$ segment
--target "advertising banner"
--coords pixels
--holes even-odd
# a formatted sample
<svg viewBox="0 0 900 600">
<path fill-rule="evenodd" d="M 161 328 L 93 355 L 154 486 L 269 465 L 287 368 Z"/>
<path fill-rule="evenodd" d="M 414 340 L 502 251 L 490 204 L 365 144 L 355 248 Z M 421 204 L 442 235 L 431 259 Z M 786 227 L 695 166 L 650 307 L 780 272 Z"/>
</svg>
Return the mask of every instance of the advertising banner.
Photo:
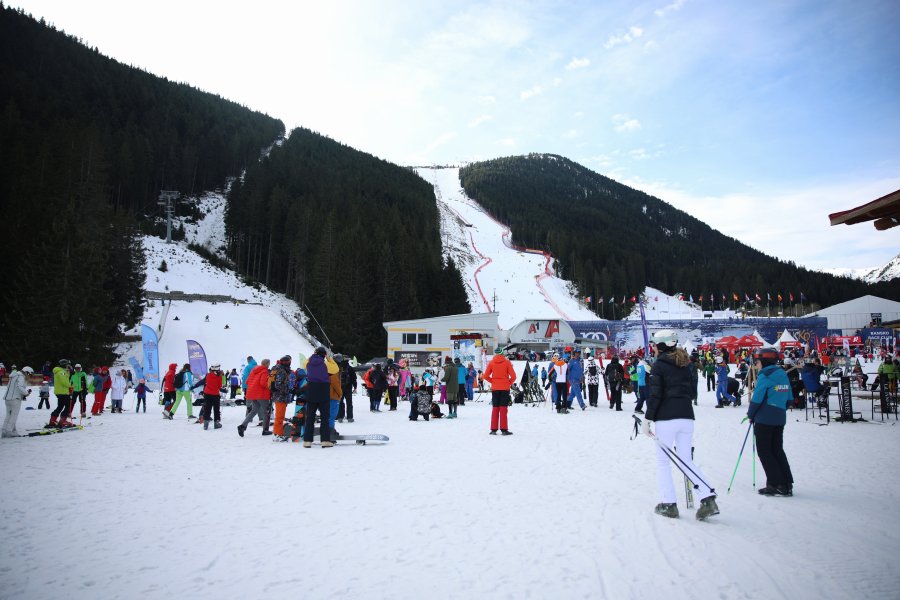
<svg viewBox="0 0 900 600">
<path fill-rule="evenodd" d="M 141 329 L 143 357 L 143 370 L 146 383 L 152 385 L 152 384 L 159 385 L 160 380 L 159 371 L 158 342 L 158 338 L 154 329 L 146 325 L 142 325 Z"/>
<path fill-rule="evenodd" d="M 419 368 L 423 369 L 429 367 L 436 368 L 441 366 L 442 360 L 442 355 L 440 352 L 416 351 L 395 351 L 393 358 L 395 363 L 400 364 L 400 360 L 405 360 L 409 368 Z"/>
<path fill-rule="evenodd" d="M 208 370 L 206 354 L 204 350 L 200 344 L 193 340 L 187 340 L 188 361 L 190 365 L 191 371 L 194 376 L 197 380 L 202 379 L 206 374 Z"/>
</svg>

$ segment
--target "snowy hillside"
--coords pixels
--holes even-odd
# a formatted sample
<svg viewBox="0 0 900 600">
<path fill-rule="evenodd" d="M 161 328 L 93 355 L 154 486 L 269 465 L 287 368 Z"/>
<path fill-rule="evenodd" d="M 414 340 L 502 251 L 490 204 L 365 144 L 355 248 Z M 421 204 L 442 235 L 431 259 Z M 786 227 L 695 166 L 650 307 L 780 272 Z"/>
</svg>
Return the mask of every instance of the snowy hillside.
<svg viewBox="0 0 900 600">
<path fill-rule="evenodd" d="M 863 281 L 870 283 L 874 283 L 882 281 L 888 281 L 895 278 L 900 277 L 900 253 L 882 267 L 874 269 L 862 276 Z"/>
<path fill-rule="evenodd" d="M 644 289 L 645 305 L 645 315 L 648 320 L 699 320 L 704 318 L 704 312 L 717 319 L 734 317 L 736 313 L 732 310 L 702 311 L 699 302 L 699 297 L 696 302 L 687 299 L 679 298 L 678 295 L 668 295 L 652 287 L 648 287 Z M 640 320 L 640 307 L 636 305 L 625 319 L 630 320 Z"/>
<path fill-rule="evenodd" d="M 499 311 L 499 326 L 507 329 L 527 318 L 560 318 L 568 320 L 592 320 L 598 318 L 576 298 L 571 283 L 553 276 L 551 258 L 540 253 L 519 251 L 511 246 L 509 229 L 492 218 L 475 200 L 468 198 L 459 183 L 459 168 L 416 168 L 419 175 L 434 186 L 441 217 L 441 231 L 445 252 L 452 256 L 463 274 L 473 312 Z"/>
</svg>

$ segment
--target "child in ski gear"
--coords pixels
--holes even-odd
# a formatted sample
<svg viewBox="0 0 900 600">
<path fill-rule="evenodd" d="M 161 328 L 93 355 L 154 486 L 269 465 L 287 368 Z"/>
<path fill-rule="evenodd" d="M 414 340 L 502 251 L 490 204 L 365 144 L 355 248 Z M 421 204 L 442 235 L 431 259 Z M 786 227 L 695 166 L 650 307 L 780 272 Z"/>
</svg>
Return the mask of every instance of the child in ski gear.
<svg viewBox="0 0 900 600">
<path fill-rule="evenodd" d="M 76 401 L 80 401 L 80 415 L 83 419 L 86 415 L 87 376 L 83 371 L 80 364 L 76 364 L 74 368 L 75 370 L 70 379 L 72 390 L 70 413 L 74 413 L 74 405 Z"/>
<path fill-rule="evenodd" d="M 139 412 L 142 402 L 144 408 L 143 412 L 146 413 L 146 396 L 147 392 L 153 392 L 146 384 L 145 379 L 141 378 L 138 383 L 136 387 L 137 402 L 135 412 Z"/>
<path fill-rule="evenodd" d="M 228 383 L 230 388 L 230 395 L 229 399 L 234 400 L 236 396 L 237 390 L 240 389 L 240 378 L 237 373 L 236 369 L 232 369 L 228 379 Z"/>
<path fill-rule="evenodd" d="M 211 412 L 214 419 L 214 428 L 219 429 L 222 427 L 221 422 L 221 415 L 220 392 L 223 380 L 223 375 L 218 364 L 211 365 L 206 376 L 194 385 L 192 388 L 203 387 L 204 401 L 202 412 L 204 430 L 208 429 Z"/>
<path fill-rule="evenodd" d="M 719 512 L 714 490 L 708 486 L 706 478 L 698 466 L 694 464 L 692 456 L 694 423 L 692 384 L 688 354 L 677 346 L 678 338 L 675 330 L 662 330 L 653 333 L 652 340 L 657 357 L 650 375 L 650 394 L 647 404 L 646 418 L 641 425 L 646 436 L 657 438 L 657 481 L 660 492 L 660 502 L 656 507 L 655 512 L 664 516 L 677 517 L 676 493 L 672 478 L 671 468 L 674 461 L 663 447 L 673 451 L 689 476 L 701 499 L 701 505 L 695 517 L 702 520 Z M 651 428 L 655 422 L 655 435 Z"/>
<path fill-rule="evenodd" d="M 789 463 L 783 448 L 783 434 L 786 421 L 786 409 L 793 400 L 787 375 L 777 364 L 779 352 L 774 348 L 758 348 L 754 355 L 754 359 L 759 372 L 755 389 L 749 403 L 747 415 L 753 425 L 758 454 L 767 478 L 767 485 L 759 490 L 759 494 L 770 496 L 792 496 L 793 478 Z"/>
<path fill-rule="evenodd" d="M 432 414 L 432 398 L 423 384 L 415 388 L 415 393 L 412 395 L 410 403 L 410 412 L 409 419 L 412 421 L 417 421 L 420 414 L 427 422 Z"/>
<path fill-rule="evenodd" d="M 720 408 L 730 403 L 736 404 L 736 399 L 727 392 L 727 382 L 729 375 L 729 367 L 721 357 L 716 357 L 716 370 L 717 382 L 716 395 L 717 403 L 716 408 Z"/>
<path fill-rule="evenodd" d="M 504 356 L 502 348 L 497 346 L 494 351 L 494 356 L 485 369 L 485 379 L 491 385 L 492 395 L 492 408 L 490 428 L 490 434 L 495 436 L 499 428 L 503 435 L 512 435 L 508 428 L 507 415 L 510 402 L 510 387 L 516 380 L 516 375 L 511 362 Z"/>
<path fill-rule="evenodd" d="M 27 387 L 26 380 L 26 376 L 33 373 L 33 368 L 26 366 L 20 371 L 16 370 L 14 366 L 9 376 L 8 385 L 4 396 L 6 408 L 5 416 L 2 427 L 2 437 L 20 437 L 16 429 L 16 422 L 23 402 L 31 392 Z"/>
<path fill-rule="evenodd" d="M 45 402 L 48 410 L 50 409 L 50 391 L 49 380 L 45 377 L 39 389 L 39 404 L 38 409 L 43 408 Z"/>
<path fill-rule="evenodd" d="M 273 430 L 275 435 L 283 436 L 283 427 L 285 414 L 288 403 L 292 401 L 292 396 L 290 388 L 291 368 L 291 355 L 285 355 L 278 362 L 272 370 L 273 378 L 271 396 L 271 400 L 274 404 L 275 408 L 275 413 Z M 269 435 L 268 430 L 268 426 L 266 423 L 262 435 Z"/>
</svg>

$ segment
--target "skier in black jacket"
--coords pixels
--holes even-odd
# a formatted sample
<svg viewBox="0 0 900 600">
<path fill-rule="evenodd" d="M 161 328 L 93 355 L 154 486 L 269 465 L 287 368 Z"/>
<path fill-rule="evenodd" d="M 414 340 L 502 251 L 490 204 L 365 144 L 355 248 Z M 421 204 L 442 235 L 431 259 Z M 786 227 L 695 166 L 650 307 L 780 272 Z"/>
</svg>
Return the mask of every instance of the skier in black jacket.
<svg viewBox="0 0 900 600">
<path fill-rule="evenodd" d="M 607 366 L 604 373 L 610 394 L 610 410 L 614 407 L 617 411 L 621 411 L 622 391 L 625 376 L 624 369 L 620 363 L 617 356 L 613 356 L 610 362 Z"/>
<path fill-rule="evenodd" d="M 681 467 L 689 476 L 701 499 L 701 505 L 696 514 L 697 519 L 702 520 L 719 513 L 714 490 L 709 487 L 705 476 L 692 460 L 692 439 L 694 428 L 693 400 L 696 390 L 696 382 L 689 366 L 690 358 L 682 348 L 677 347 L 678 337 L 674 330 L 662 330 L 654 333 L 652 339 L 657 357 L 650 374 L 650 391 L 645 418 L 642 424 L 644 434 L 657 439 L 657 480 L 662 501 L 654 508 L 657 514 L 674 518 L 678 517 L 675 488 L 673 483 L 671 469 L 673 460 L 662 446 L 676 453 Z M 650 427 L 655 421 L 655 434 Z"/>
</svg>

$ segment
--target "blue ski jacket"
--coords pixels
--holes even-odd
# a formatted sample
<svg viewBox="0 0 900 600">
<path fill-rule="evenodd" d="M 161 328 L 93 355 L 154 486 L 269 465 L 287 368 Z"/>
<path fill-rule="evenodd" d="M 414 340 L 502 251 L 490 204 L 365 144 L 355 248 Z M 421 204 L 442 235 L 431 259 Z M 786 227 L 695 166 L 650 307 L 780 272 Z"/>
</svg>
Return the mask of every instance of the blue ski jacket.
<svg viewBox="0 0 900 600">
<path fill-rule="evenodd" d="M 782 426 L 786 425 L 786 411 L 788 406 L 793 400 L 790 383 L 784 370 L 776 365 L 771 365 L 762 369 L 758 376 L 756 386 L 750 401 L 747 414 L 751 422 L 767 425 Z"/>
</svg>

